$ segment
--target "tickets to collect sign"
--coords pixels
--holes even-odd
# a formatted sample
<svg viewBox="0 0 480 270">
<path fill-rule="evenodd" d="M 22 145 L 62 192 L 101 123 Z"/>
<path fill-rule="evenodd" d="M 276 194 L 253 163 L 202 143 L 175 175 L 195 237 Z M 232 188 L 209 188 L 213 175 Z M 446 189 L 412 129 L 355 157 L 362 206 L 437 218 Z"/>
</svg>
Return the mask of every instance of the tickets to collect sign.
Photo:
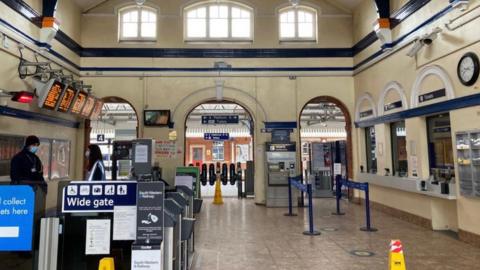
<svg viewBox="0 0 480 270">
<path fill-rule="evenodd" d="M 98 212 L 113 212 L 115 206 L 136 206 L 136 196 L 137 182 L 133 181 L 75 181 L 63 188 L 62 211 L 64 213 L 75 213 Z"/>
<path fill-rule="evenodd" d="M 35 196 L 31 186 L 20 186 L 12 185 L 10 186 L 0 186 L 0 251 L 30 251 L 32 248 L 32 240 Z"/>
</svg>

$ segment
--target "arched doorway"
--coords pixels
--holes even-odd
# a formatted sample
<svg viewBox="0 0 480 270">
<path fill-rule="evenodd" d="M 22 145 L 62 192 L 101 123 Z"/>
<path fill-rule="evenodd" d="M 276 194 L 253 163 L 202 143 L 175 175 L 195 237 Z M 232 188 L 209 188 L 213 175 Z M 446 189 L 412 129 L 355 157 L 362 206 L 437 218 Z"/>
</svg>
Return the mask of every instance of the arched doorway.
<svg viewBox="0 0 480 270">
<path fill-rule="evenodd" d="M 101 114 L 97 120 L 86 120 L 85 127 L 85 149 L 90 144 L 98 144 L 103 154 L 106 170 L 106 177 L 108 180 L 112 179 L 112 159 L 111 159 L 114 148 L 114 143 L 121 141 L 130 141 L 136 139 L 138 136 L 138 115 L 134 107 L 125 99 L 118 97 L 106 97 L 101 99 L 104 103 Z M 128 174 L 130 170 L 130 162 L 127 160 L 123 161 L 117 161 L 116 165 L 119 169 L 118 171 L 119 177 L 114 177 L 114 179 L 121 179 L 122 175 L 128 178 Z M 84 167 L 86 169 L 86 163 Z"/>
<path fill-rule="evenodd" d="M 302 175 L 306 179 L 311 178 L 312 180 L 315 197 L 331 197 L 333 193 L 334 182 L 333 169 L 333 163 L 342 163 L 342 176 L 347 177 L 352 177 L 352 149 L 351 120 L 350 114 L 345 106 L 342 102 L 335 98 L 327 96 L 322 96 L 313 99 L 306 103 L 301 112 L 299 121 L 300 125 L 300 146 Z"/>
<path fill-rule="evenodd" d="M 253 152 L 254 128 L 253 119 L 249 111 L 243 106 L 235 102 L 229 101 L 206 101 L 194 107 L 188 114 L 185 120 L 185 141 L 184 162 L 186 166 L 195 166 L 201 169 L 209 168 L 211 164 L 215 165 L 219 163 L 227 166 L 227 172 L 222 181 L 222 196 L 229 197 L 238 197 L 240 193 L 253 195 L 253 183 L 245 183 L 245 176 L 247 168 L 253 167 L 254 151 Z M 210 197 L 214 195 L 214 183 L 209 172 L 207 172 L 207 181 L 202 184 L 201 192 L 203 197 Z M 241 179 L 240 186 L 238 179 L 234 183 L 233 179 L 240 174 L 241 171 Z M 234 170 L 235 174 L 231 174 L 231 163 L 235 166 Z"/>
</svg>

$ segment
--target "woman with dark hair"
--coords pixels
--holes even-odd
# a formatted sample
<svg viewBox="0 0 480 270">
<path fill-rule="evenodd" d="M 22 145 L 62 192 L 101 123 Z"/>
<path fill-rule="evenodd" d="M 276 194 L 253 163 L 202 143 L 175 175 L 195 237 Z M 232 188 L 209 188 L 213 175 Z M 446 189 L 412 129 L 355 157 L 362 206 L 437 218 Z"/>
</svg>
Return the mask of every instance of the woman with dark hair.
<svg viewBox="0 0 480 270">
<path fill-rule="evenodd" d="M 88 164 L 87 167 L 88 171 L 87 176 L 87 181 L 101 181 L 106 180 L 104 162 L 103 164 L 103 159 L 101 151 L 98 145 L 92 144 L 90 145 L 89 145 L 85 155 L 88 160 Z"/>
</svg>

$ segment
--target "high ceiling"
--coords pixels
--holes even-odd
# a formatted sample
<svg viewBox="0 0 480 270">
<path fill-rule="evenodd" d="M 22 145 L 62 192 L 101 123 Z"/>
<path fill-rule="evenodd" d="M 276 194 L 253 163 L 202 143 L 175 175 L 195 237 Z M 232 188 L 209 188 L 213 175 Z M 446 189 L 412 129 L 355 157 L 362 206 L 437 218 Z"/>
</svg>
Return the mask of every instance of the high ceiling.
<svg viewBox="0 0 480 270">
<path fill-rule="evenodd" d="M 363 0 L 323 0 L 328 3 L 346 11 L 352 12 Z M 104 2 L 113 1 L 111 0 L 73 0 L 83 11 L 88 10 L 94 7 L 103 3 Z M 130 1 L 134 2 L 133 0 Z M 261 0 L 256 0 L 259 1 Z"/>
</svg>

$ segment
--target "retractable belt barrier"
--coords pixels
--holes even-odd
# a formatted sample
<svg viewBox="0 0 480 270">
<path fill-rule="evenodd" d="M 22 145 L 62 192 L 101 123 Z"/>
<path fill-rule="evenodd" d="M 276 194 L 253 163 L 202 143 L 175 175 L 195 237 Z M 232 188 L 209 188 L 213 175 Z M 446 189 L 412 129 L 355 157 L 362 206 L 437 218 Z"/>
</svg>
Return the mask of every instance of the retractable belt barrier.
<svg viewBox="0 0 480 270">
<path fill-rule="evenodd" d="M 369 189 L 369 184 L 367 183 L 352 182 L 347 179 L 342 179 L 340 175 L 337 175 L 335 180 L 336 182 L 336 212 L 331 214 L 338 215 L 342 215 L 346 214 L 340 211 L 340 200 L 342 196 L 342 185 L 351 188 L 363 191 L 365 192 L 365 200 L 366 222 L 366 226 L 360 228 L 361 231 L 374 232 L 379 230 L 371 226 L 370 212 Z"/>
<path fill-rule="evenodd" d="M 293 213 L 292 198 L 292 186 L 303 192 L 307 193 L 309 205 L 308 204 L 309 224 L 309 230 L 302 233 L 305 235 L 315 236 L 316 235 L 320 235 L 320 232 L 316 231 L 314 227 L 313 218 L 313 210 L 312 187 L 311 182 L 305 185 L 299 182 L 302 176 L 297 176 L 295 177 L 288 177 L 288 206 L 289 212 L 284 215 L 287 216 L 297 216 Z"/>
</svg>

